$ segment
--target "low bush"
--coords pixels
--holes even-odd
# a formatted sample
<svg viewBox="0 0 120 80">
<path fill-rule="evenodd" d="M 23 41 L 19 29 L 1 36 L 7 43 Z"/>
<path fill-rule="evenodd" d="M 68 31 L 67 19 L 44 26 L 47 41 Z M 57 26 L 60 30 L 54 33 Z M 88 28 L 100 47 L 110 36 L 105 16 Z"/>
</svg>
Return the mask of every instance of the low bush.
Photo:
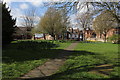
<svg viewBox="0 0 120 80">
<path fill-rule="evenodd" d="M 120 35 L 116 34 L 117 35 L 114 35 L 108 38 L 108 42 L 109 41 L 113 43 L 120 43 Z"/>
<path fill-rule="evenodd" d="M 75 40 L 56 40 L 59 42 L 64 43 L 69 43 L 77 41 Z"/>
<path fill-rule="evenodd" d="M 36 41 L 18 41 L 17 43 L 13 43 L 13 46 L 16 46 L 17 49 L 48 49 L 53 48 L 59 46 L 53 43 L 54 42 L 42 41 L 38 41 L 40 42 Z"/>
</svg>

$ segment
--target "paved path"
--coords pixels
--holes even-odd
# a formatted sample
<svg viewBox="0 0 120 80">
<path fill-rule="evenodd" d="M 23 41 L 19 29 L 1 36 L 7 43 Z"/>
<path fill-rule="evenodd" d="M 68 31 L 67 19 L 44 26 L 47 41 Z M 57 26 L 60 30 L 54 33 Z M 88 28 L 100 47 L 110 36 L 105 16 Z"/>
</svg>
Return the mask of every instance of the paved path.
<svg viewBox="0 0 120 80">
<path fill-rule="evenodd" d="M 61 54 L 59 55 L 58 56 L 56 59 L 51 59 L 46 62 L 42 65 L 32 70 L 28 73 L 21 77 L 19 78 L 23 79 L 34 78 L 38 77 L 42 77 L 49 76 L 57 72 L 58 69 L 59 71 L 60 65 L 61 67 L 64 63 L 66 59 L 69 55 L 70 51 L 73 51 L 77 44 L 77 42 L 73 43 L 71 45 L 64 49 L 64 51 L 60 52 Z M 63 54 L 61 53 L 65 53 Z"/>
</svg>

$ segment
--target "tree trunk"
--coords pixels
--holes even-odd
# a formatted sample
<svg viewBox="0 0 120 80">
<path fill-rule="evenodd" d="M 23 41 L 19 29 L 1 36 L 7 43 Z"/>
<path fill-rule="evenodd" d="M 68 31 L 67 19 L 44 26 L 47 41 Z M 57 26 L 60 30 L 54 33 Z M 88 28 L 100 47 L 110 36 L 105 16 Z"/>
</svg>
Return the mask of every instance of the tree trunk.
<svg viewBox="0 0 120 80">
<path fill-rule="evenodd" d="M 32 38 L 32 40 L 35 40 L 35 35 L 33 35 Z"/>
<path fill-rule="evenodd" d="M 46 36 L 44 32 L 43 34 L 44 40 L 46 40 Z"/>
<path fill-rule="evenodd" d="M 104 34 L 104 35 L 104 39 L 105 37 L 104 42 L 106 43 L 107 42 L 106 39 L 107 41 L 106 34 Z"/>
<path fill-rule="evenodd" d="M 80 31 L 78 34 L 78 41 L 80 41 Z"/>
<path fill-rule="evenodd" d="M 34 40 L 36 40 L 35 35 L 34 36 Z"/>
<path fill-rule="evenodd" d="M 85 29 L 83 32 L 83 41 L 85 41 Z"/>
<path fill-rule="evenodd" d="M 53 37 L 53 40 L 55 40 L 55 34 L 53 33 L 49 34 Z"/>
<path fill-rule="evenodd" d="M 69 33 L 67 31 L 66 36 L 67 34 L 67 39 L 69 39 Z"/>
<path fill-rule="evenodd" d="M 56 39 L 55 36 L 56 35 L 52 35 L 54 41 Z"/>
<path fill-rule="evenodd" d="M 62 34 L 62 40 L 64 40 L 64 35 L 65 35 L 63 32 Z M 65 38 L 68 39 L 67 37 Z M 67 35 L 67 32 L 66 34 Z"/>
<path fill-rule="evenodd" d="M 59 38 L 57 34 L 56 36 L 56 40 L 60 39 Z"/>
<path fill-rule="evenodd" d="M 55 36 L 53 36 L 53 40 L 55 40 Z"/>
<path fill-rule="evenodd" d="M 62 34 L 62 40 L 64 40 L 64 34 Z"/>
</svg>

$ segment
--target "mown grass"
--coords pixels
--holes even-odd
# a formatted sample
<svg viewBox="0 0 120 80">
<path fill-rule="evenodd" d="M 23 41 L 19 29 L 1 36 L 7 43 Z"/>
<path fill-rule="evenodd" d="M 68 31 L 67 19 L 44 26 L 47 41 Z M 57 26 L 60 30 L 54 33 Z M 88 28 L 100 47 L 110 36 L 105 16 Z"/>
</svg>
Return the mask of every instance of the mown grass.
<svg viewBox="0 0 120 80">
<path fill-rule="evenodd" d="M 97 79 L 104 80 L 108 80 L 106 79 L 112 80 L 112 79 L 120 77 L 119 72 L 120 68 L 118 62 L 119 64 L 118 58 L 119 60 L 118 54 L 119 56 L 118 51 L 118 44 L 104 43 L 99 43 L 96 42 L 92 43 L 79 43 L 76 47 L 74 52 L 69 57 L 66 61 L 64 66 L 62 66 L 58 72 L 52 76 L 50 76 L 55 78 L 51 80 L 99 80 Z M 103 65 L 104 64 L 114 65 L 111 67 L 113 67 L 113 71 L 109 72 L 106 72 L 110 75 L 106 75 L 91 73 L 90 71 L 94 69 L 95 67 L 95 66 L 99 65 Z"/>
<path fill-rule="evenodd" d="M 5 78 L 17 78 L 21 76 L 38 66 L 42 64 L 49 59 L 54 58 L 58 56 L 60 50 L 56 50 L 59 49 L 63 49 L 70 45 L 72 43 L 61 43 L 56 41 L 52 42 L 54 41 L 42 41 L 38 40 L 40 41 L 14 41 L 9 45 L 5 47 L 7 48 L 4 48 L 2 52 L 3 56 L 2 59 L 3 57 L 2 70 L 2 77 Z"/>
</svg>

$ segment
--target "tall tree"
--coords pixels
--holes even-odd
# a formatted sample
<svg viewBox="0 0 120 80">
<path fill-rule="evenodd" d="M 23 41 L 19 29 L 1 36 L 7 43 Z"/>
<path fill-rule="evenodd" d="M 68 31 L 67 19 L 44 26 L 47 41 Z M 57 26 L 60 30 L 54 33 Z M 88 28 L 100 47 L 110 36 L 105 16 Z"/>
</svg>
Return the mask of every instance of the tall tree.
<svg viewBox="0 0 120 80">
<path fill-rule="evenodd" d="M 51 4 L 58 8 L 63 8 L 65 5 L 67 7 L 67 11 L 70 12 L 74 12 L 72 13 L 78 12 L 86 8 L 88 11 L 95 10 L 96 11 L 96 15 L 97 14 L 102 11 L 106 10 L 110 10 L 113 11 L 113 12 L 116 17 L 116 19 L 118 19 L 120 23 L 120 10 L 119 12 L 120 8 L 120 2 L 119 1 L 117 2 L 108 2 L 101 0 L 98 1 L 100 2 L 88 2 L 84 1 L 86 2 L 79 0 L 75 1 L 77 0 L 70 2 L 59 2 L 53 3 Z"/>
<path fill-rule="evenodd" d="M 94 14 L 87 12 L 79 14 L 78 13 L 76 20 L 77 18 L 77 22 L 80 27 L 83 28 L 83 40 L 85 40 L 85 31 L 86 29 L 90 29 L 91 22 L 92 20 L 92 15 Z"/>
<path fill-rule="evenodd" d="M 23 22 L 20 24 L 24 27 L 26 27 L 26 34 L 25 32 L 24 36 L 25 34 L 27 39 L 27 35 L 31 35 L 32 37 L 32 32 L 31 32 L 33 27 L 35 26 L 36 22 L 36 9 L 32 8 L 30 9 L 25 11 L 24 15 L 20 17 L 23 19 Z"/>
<path fill-rule="evenodd" d="M 64 6 L 65 7 L 59 10 L 61 15 L 62 21 L 62 26 L 61 24 L 62 28 L 62 35 L 61 33 L 62 37 L 63 41 L 67 32 L 67 28 L 69 27 L 69 22 L 70 24 L 68 13 L 66 7 Z"/>
<path fill-rule="evenodd" d="M 6 3 L 2 3 L 2 44 L 4 45 L 8 44 L 13 40 L 13 36 L 12 36 L 14 32 L 15 28 L 16 19 L 13 19 L 11 15 L 10 14 L 11 10 L 7 10 L 10 9 L 6 7 Z"/>
<path fill-rule="evenodd" d="M 119 20 L 120 23 L 120 10 L 119 12 L 120 8 L 120 2 L 104 2 L 100 1 L 102 2 L 93 2 L 91 3 L 94 7 L 96 11 L 100 11 L 109 10 L 113 12 L 111 13 L 113 13 L 115 18 L 118 20 Z"/>
<path fill-rule="evenodd" d="M 109 10 L 112 11 L 112 12 L 114 16 L 114 18 L 115 18 L 119 21 L 119 25 L 118 25 L 120 28 L 120 2 L 119 1 L 117 2 L 106 2 L 104 1 L 103 3 L 103 0 L 99 0 L 99 2 L 88 2 L 84 1 L 86 2 L 79 0 L 75 1 L 77 0 L 70 2 L 59 2 L 53 3 L 51 4 L 57 8 L 63 8 L 65 5 L 67 7 L 67 11 L 71 13 L 71 12 L 74 13 L 78 12 L 83 11 L 86 9 L 86 10 L 92 12 L 90 11 L 94 11 L 94 14 L 95 16 L 99 14 L 103 11 L 105 10 Z"/>
<path fill-rule="evenodd" d="M 23 21 L 21 24 L 22 26 L 27 27 L 33 27 L 35 25 L 36 17 L 36 9 L 32 8 L 30 9 L 25 11 L 24 15 L 20 17 L 24 20 Z"/>
<path fill-rule="evenodd" d="M 55 41 L 56 37 L 54 36 L 58 36 L 56 35 L 61 34 L 62 30 L 62 25 L 63 27 L 62 22 L 62 17 L 58 10 L 57 10 L 54 8 L 50 7 L 45 14 L 41 19 L 39 24 L 38 27 L 40 29 L 45 33 L 47 33 L 51 35 L 54 39 Z"/>
<path fill-rule="evenodd" d="M 97 16 L 93 22 L 93 27 L 97 33 L 100 33 L 104 35 L 104 42 L 106 42 L 106 37 L 108 32 L 111 28 L 118 27 L 118 22 L 119 24 L 118 20 L 113 16 L 115 16 L 113 12 L 109 10 L 107 10 L 103 11 L 99 16 Z"/>
</svg>

